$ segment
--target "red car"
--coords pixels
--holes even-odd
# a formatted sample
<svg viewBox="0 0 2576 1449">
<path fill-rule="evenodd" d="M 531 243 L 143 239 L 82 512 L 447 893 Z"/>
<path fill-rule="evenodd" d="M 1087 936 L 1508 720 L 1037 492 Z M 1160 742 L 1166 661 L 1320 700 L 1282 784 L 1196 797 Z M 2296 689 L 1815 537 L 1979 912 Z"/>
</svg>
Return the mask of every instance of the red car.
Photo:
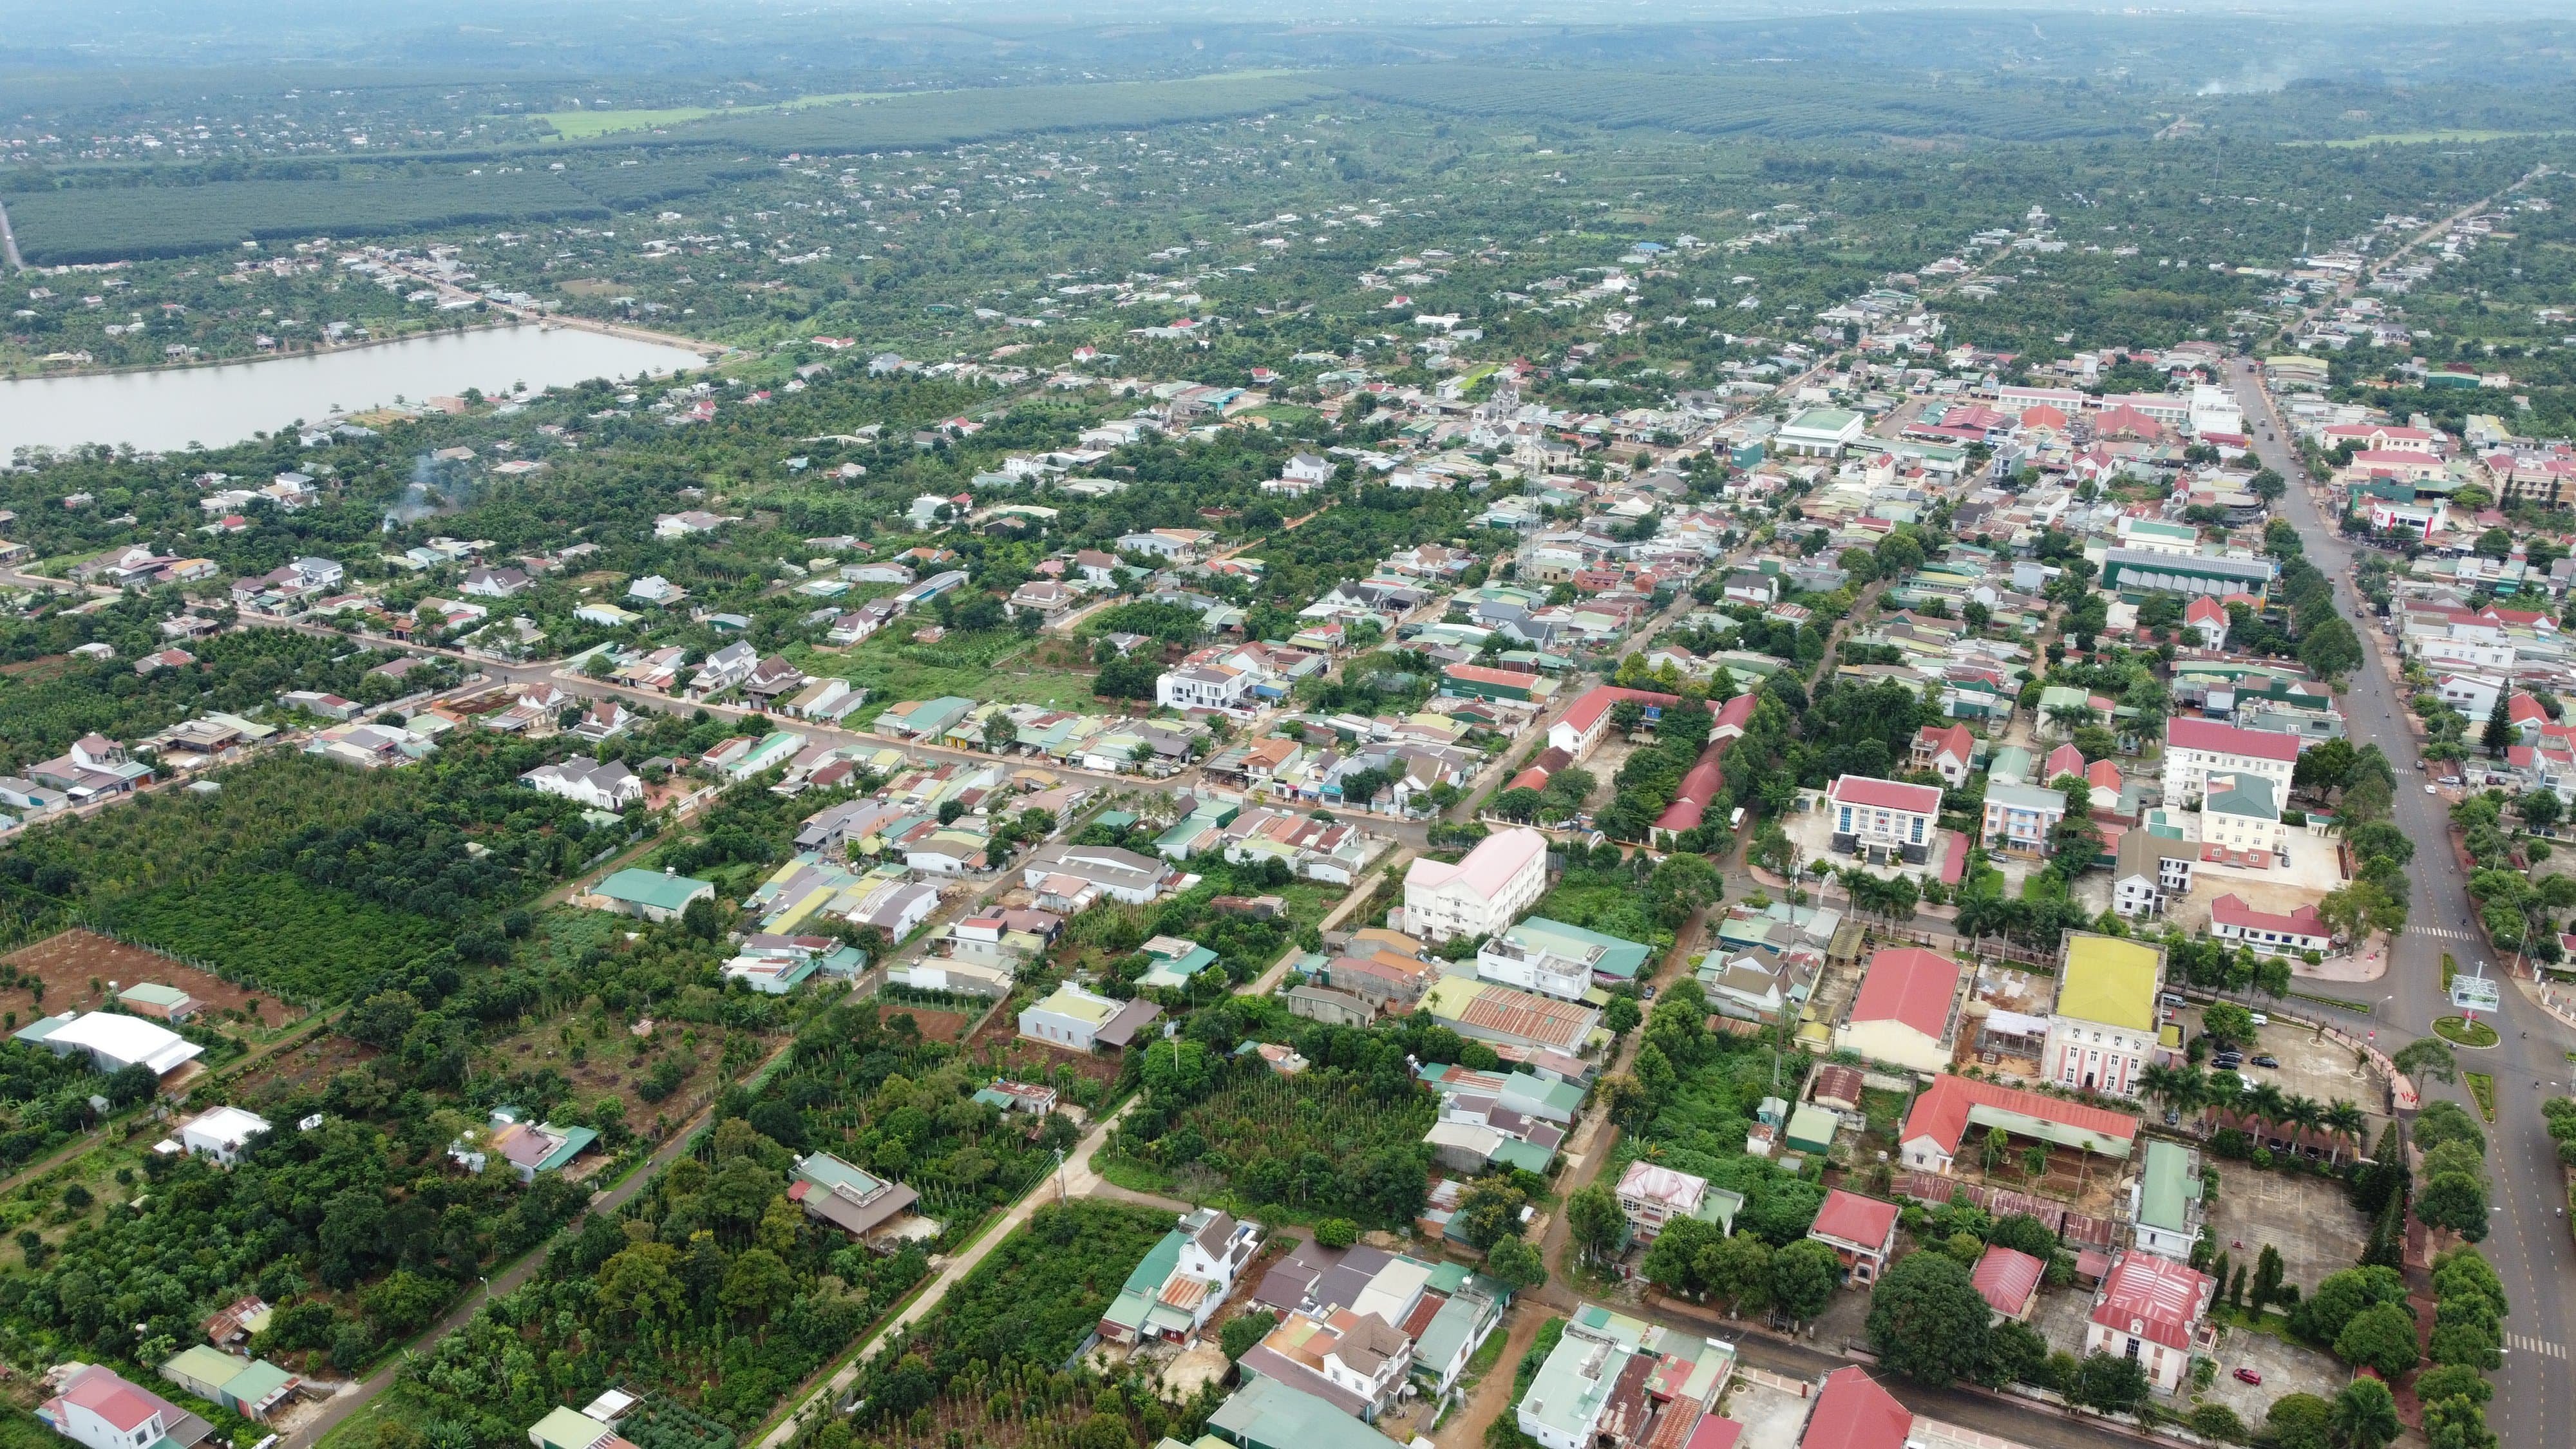
<svg viewBox="0 0 2576 1449">
<path fill-rule="evenodd" d="M 2246 1384 L 2260 1386 L 2263 1381 L 2261 1372 L 2249 1367 L 2240 1367 L 2235 1369 L 2233 1375 L 2235 1379 Z"/>
</svg>

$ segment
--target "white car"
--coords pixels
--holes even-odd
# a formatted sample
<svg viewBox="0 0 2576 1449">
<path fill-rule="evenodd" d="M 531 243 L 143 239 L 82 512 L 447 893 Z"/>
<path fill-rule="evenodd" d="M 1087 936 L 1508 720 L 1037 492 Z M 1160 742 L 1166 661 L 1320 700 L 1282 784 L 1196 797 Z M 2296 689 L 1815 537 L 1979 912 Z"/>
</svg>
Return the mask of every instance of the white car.
<svg viewBox="0 0 2576 1449">
<path fill-rule="evenodd" d="M 2438 787 L 2434 784 L 2429 782 L 2424 785 L 2425 792 L 2429 795 L 2438 795 Z"/>
</svg>

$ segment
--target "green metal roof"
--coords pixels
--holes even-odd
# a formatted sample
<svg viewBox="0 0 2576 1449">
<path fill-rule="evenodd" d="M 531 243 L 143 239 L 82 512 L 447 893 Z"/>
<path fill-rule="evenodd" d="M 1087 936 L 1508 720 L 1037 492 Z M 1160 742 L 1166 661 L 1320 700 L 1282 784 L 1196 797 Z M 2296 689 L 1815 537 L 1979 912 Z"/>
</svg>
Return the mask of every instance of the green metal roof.
<svg viewBox="0 0 2576 1449">
<path fill-rule="evenodd" d="M 1208 1418 L 1209 1432 L 1239 1449 L 1386 1449 L 1394 1442 L 1324 1400 L 1263 1376 L 1251 1379 Z"/>
<path fill-rule="evenodd" d="M 636 868 L 627 868 L 614 873 L 596 887 L 596 893 L 616 901 L 664 910 L 678 911 L 699 894 L 712 892 L 712 883 L 685 876 L 666 876 L 659 872 Z"/>
<path fill-rule="evenodd" d="M 1512 926 L 1506 935 L 1525 940 L 1563 944 L 1568 955 L 1585 955 L 1596 949 L 1601 953 L 1593 968 L 1596 973 L 1632 980 L 1644 966 L 1650 954 L 1649 946 L 1549 918 L 1531 917 Z"/>
<path fill-rule="evenodd" d="M 2202 1184 L 2198 1175 L 2190 1170 L 2190 1152 L 2179 1144 L 2153 1139 L 2146 1146 L 2141 1172 L 2142 1196 L 2138 1217 L 2141 1224 L 2178 1233 L 2187 1223 L 2189 1202 L 2198 1196 Z"/>
</svg>

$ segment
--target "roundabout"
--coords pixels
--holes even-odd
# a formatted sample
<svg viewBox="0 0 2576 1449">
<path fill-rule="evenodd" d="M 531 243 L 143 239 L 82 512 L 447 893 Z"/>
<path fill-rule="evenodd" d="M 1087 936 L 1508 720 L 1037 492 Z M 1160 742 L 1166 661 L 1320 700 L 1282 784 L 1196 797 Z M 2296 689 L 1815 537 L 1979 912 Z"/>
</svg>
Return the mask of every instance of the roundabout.
<svg viewBox="0 0 2576 1449">
<path fill-rule="evenodd" d="M 2472 1049 L 2488 1049 L 2496 1046 L 2500 1038 L 2494 1028 L 2481 1021 L 2472 1020 L 2460 1015 L 2449 1015 L 2434 1019 L 2432 1029 L 2437 1036 L 2456 1046 Z"/>
</svg>

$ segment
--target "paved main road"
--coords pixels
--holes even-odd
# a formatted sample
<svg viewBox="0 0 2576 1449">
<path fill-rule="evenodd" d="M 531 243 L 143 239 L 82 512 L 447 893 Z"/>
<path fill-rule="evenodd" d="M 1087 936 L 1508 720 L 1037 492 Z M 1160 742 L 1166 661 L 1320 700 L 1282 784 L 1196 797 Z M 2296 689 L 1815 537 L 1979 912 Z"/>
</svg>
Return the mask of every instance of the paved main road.
<svg viewBox="0 0 2576 1449">
<path fill-rule="evenodd" d="M 2463 1068 L 2495 1075 L 2499 1120 L 2489 1128 L 2495 1211 L 2483 1251 L 2500 1273 L 2512 1299 L 2506 1325 L 2511 1343 L 2488 1421 L 2506 1445 L 2566 1443 L 2571 1426 L 2571 1291 L 2576 1291 L 2576 1243 L 2571 1243 L 2563 1174 L 2537 1105 L 2547 1095 L 2568 1090 L 2570 1032 L 2509 986 L 2496 1023 L 2503 1039 L 2493 1051 L 2459 1051 Z M 2366 983 L 2300 982 L 2301 990 L 2375 1005 L 2374 1024 L 2387 1051 L 2428 1033 L 2431 1020 L 2451 1010 L 2444 996 L 2438 959 L 2447 950 L 2465 967 L 2485 957 L 2465 879 L 2448 839 L 2447 800 L 2429 794 L 2397 688 L 2377 647 L 2371 647 L 2343 702 L 2353 739 L 2380 745 L 2399 769 L 2394 821 L 2415 845 L 2410 925 L 2391 945 L 2391 967 L 2381 981 Z M 2294 480 L 2283 502 L 2286 515 L 2300 531 L 2306 556 L 2333 580 L 2346 616 L 2374 628 L 2348 584 L 2354 548 L 2326 523 L 2305 486 Z M 2282 440 L 2286 431 L 2252 363 L 2240 360 L 2232 380 L 2262 461 L 2292 480 L 2307 476 Z M 2426 1091 L 2459 1099 L 2475 1110 L 2464 1089 L 2427 1082 Z"/>
</svg>

